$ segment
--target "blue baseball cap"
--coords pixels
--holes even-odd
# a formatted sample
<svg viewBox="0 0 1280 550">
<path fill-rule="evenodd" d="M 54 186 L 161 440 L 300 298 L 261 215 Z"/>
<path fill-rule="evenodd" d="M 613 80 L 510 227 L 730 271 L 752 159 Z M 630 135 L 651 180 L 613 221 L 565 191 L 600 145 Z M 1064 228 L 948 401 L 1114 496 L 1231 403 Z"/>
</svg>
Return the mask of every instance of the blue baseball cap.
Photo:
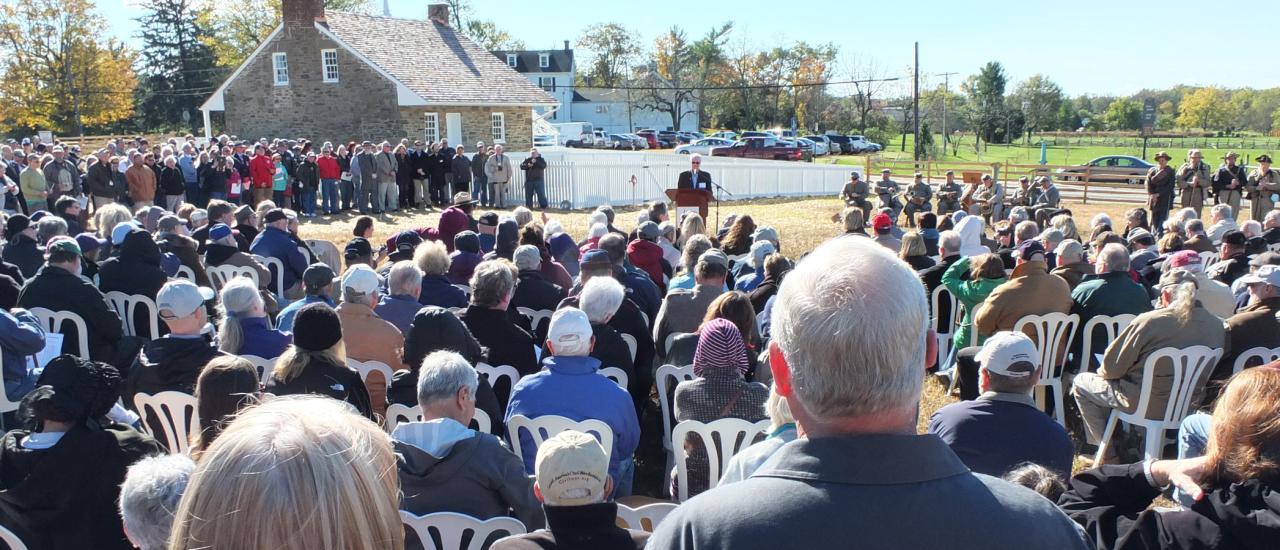
<svg viewBox="0 0 1280 550">
<path fill-rule="evenodd" d="M 209 240 L 218 240 L 229 237 L 233 235 L 231 228 L 224 224 L 219 223 L 212 226 L 209 231 Z"/>
</svg>

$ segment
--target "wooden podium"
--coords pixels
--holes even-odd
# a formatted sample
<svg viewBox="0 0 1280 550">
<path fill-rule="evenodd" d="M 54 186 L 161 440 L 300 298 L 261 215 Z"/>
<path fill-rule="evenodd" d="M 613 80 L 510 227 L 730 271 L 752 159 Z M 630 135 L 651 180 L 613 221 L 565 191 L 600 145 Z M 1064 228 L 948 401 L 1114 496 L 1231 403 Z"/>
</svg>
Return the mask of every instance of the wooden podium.
<svg viewBox="0 0 1280 550">
<path fill-rule="evenodd" d="M 703 189 L 669 189 L 665 191 L 669 199 L 675 203 L 677 208 L 677 219 L 680 208 L 697 208 L 700 216 L 706 221 L 708 216 L 708 203 L 715 199 L 710 191 Z"/>
</svg>

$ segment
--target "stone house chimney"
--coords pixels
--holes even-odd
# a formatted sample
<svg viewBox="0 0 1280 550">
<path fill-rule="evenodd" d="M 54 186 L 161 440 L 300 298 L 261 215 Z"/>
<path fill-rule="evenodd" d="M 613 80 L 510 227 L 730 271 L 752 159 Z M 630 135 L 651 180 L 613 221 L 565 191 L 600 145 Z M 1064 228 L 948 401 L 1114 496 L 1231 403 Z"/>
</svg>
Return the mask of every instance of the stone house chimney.
<svg viewBox="0 0 1280 550">
<path fill-rule="evenodd" d="M 570 52 L 570 41 L 568 40 L 564 40 L 564 51 L 568 52 L 569 50 Z"/>
<path fill-rule="evenodd" d="M 435 3 L 428 5 L 428 20 L 445 26 L 450 26 L 450 18 L 449 5 L 446 3 Z"/>
<path fill-rule="evenodd" d="M 285 27 L 312 27 L 317 19 L 323 20 L 325 16 L 324 0 L 281 0 L 282 20 Z"/>
</svg>

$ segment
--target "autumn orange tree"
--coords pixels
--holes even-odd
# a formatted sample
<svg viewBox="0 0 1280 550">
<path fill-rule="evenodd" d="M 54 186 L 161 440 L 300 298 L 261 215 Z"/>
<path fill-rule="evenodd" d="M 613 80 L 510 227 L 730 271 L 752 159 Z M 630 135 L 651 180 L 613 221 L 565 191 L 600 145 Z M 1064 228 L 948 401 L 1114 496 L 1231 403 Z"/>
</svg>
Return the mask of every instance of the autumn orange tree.
<svg viewBox="0 0 1280 550">
<path fill-rule="evenodd" d="M 20 128 L 82 133 L 85 127 L 101 127 L 129 118 L 133 112 L 133 95 L 138 81 L 132 68 L 135 52 L 112 39 L 103 39 L 101 19 L 89 0 L 7 0 L 0 4 L 0 51 L 5 55 L 0 64 L 0 102 L 6 106 L 0 113 L 0 132 Z"/>
</svg>

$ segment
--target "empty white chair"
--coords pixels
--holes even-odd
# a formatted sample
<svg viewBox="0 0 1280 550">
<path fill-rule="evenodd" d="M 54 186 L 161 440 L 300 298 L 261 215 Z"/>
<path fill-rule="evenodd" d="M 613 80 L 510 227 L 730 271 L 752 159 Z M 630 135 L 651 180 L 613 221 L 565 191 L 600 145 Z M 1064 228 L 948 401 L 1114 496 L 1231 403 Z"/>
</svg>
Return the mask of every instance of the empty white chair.
<svg viewBox="0 0 1280 550">
<path fill-rule="evenodd" d="M 1236 360 L 1233 366 L 1233 375 L 1239 373 L 1252 361 L 1256 359 L 1260 360 L 1259 365 L 1269 363 L 1280 358 L 1280 347 L 1274 348 L 1256 347 L 1244 351 Z"/>
<path fill-rule="evenodd" d="M 1037 386 L 1045 386 L 1054 398 L 1056 420 L 1065 427 L 1065 415 L 1063 383 L 1059 357 L 1065 357 L 1065 351 L 1069 349 L 1071 340 L 1079 323 L 1079 314 L 1050 313 L 1043 315 L 1028 315 L 1018 320 L 1013 327 L 1014 332 L 1021 332 L 1028 335 L 1034 342 L 1039 353 L 1041 372 Z M 1047 409 L 1047 400 L 1042 392 L 1037 392 L 1037 402 L 1042 410 Z"/>
<path fill-rule="evenodd" d="M 625 524 L 625 528 L 653 532 L 664 519 L 668 515 L 678 507 L 676 503 L 657 503 L 645 505 L 635 508 L 631 508 L 621 503 L 617 504 L 618 519 Z"/>
<path fill-rule="evenodd" d="M 369 376 L 372 372 L 377 372 L 383 375 L 386 385 L 390 386 L 393 375 L 392 369 L 384 363 L 377 361 L 359 361 L 348 357 L 347 362 L 348 366 L 356 370 L 367 385 Z"/>
<path fill-rule="evenodd" d="M 1081 335 L 1083 339 L 1080 361 L 1081 372 L 1090 371 L 1090 361 L 1094 354 L 1103 352 L 1137 316 L 1132 314 L 1123 314 L 1113 316 L 1099 315 L 1095 316 L 1085 323 Z M 1101 350 L 1092 349 L 1093 335 L 1099 327 L 1106 331 L 1106 342 Z"/>
<path fill-rule="evenodd" d="M 518 519 L 507 517 L 496 517 L 483 521 L 467 515 L 453 512 L 439 512 L 420 516 L 401 510 L 400 516 L 403 523 L 413 530 L 422 543 L 422 548 L 430 550 L 480 550 L 485 547 L 484 543 L 495 533 L 506 533 L 506 536 L 526 534 L 526 527 Z M 440 545 L 436 544 L 432 536 L 433 531 L 439 537 Z M 472 533 L 468 543 L 464 546 L 463 541 L 468 533 Z"/>
<path fill-rule="evenodd" d="M 547 439 L 563 431 L 572 430 L 591 434 L 597 438 L 607 455 L 612 454 L 613 434 L 611 429 L 604 421 L 593 419 L 578 421 L 556 415 L 547 415 L 531 418 L 521 415 L 512 415 L 507 423 L 507 430 L 512 449 L 518 457 L 524 458 L 520 434 L 528 433 L 534 445 L 530 456 L 536 455 L 537 449 Z"/>
<path fill-rule="evenodd" d="M 87 323 L 78 314 L 68 311 L 55 311 L 39 307 L 33 307 L 28 310 L 39 319 L 43 328 L 50 333 L 55 332 L 65 334 L 61 327 L 66 323 L 71 323 L 76 330 L 78 350 L 78 356 L 86 360 L 90 359 Z"/>
<path fill-rule="evenodd" d="M 178 265 L 177 272 L 175 278 L 182 279 L 195 283 L 196 279 L 195 272 L 190 267 L 183 265 Z"/>
<path fill-rule="evenodd" d="M 619 334 L 626 343 L 628 347 L 631 359 L 633 363 L 636 359 L 638 348 L 638 343 L 633 335 L 624 333 Z"/>
<path fill-rule="evenodd" d="M 416 405 L 411 407 L 401 404 L 394 403 L 387 406 L 384 426 L 388 433 L 393 432 L 399 423 L 421 421 L 423 417 L 420 406 Z M 491 433 L 491 421 L 488 415 L 483 410 L 476 408 L 473 418 L 477 425 L 476 430 L 483 433 Z"/>
<path fill-rule="evenodd" d="M 134 396 L 134 404 L 141 417 L 142 426 L 154 437 L 163 436 L 168 443 L 170 454 L 186 454 L 190 446 L 190 435 L 199 430 L 199 422 L 197 401 L 194 396 L 174 391 L 165 391 L 153 395 L 139 393 Z M 152 427 L 150 423 L 153 413 L 157 422 L 161 427 L 163 434 L 151 433 Z M 189 419 L 187 415 L 187 409 L 191 409 Z"/>
<path fill-rule="evenodd" d="M 131 295 L 116 291 L 112 291 L 105 294 L 107 301 L 121 318 L 122 326 L 125 335 L 141 337 L 150 340 L 160 337 L 158 310 L 154 301 L 145 295 Z M 147 334 L 138 334 L 135 325 L 135 315 L 140 307 L 145 309 L 144 315 L 149 324 Z"/>
<path fill-rule="evenodd" d="M 555 312 L 551 310 L 536 310 L 524 307 L 517 307 L 517 312 L 530 319 L 530 328 L 536 331 L 541 323 L 545 321 L 549 323 L 550 319 Z"/>
<path fill-rule="evenodd" d="M 27 550 L 28 548 L 17 536 L 17 535 L 8 529 L 0 525 L 0 542 L 2 542 L 9 547 L 10 550 Z"/>
<path fill-rule="evenodd" d="M 708 486 L 714 488 L 718 484 L 720 476 L 728 466 L 729 461 L 738 451 L 751 445 L 755 437 L 766 432 L 770 423 L 768 419 L 755 422 L 734 418 L 724 418 L 708 423 L 690 420 L 679 422 L 671 435 L 673 442 L 684 442 L 691 433 L 699 435 L 708 458 Z M 676 452 L 676 470 L 678 490 L 677 501 L 682 503 L 689 498 L 689 484 L 686 453 L 681 450 Z"/>
<path fill-rule="evenodd" d="M 307 239 L 305 242 L 317 256 L 313 261 L 319 261 L 326 264 L 337 273 L 341 273 L 342 263 L 341 265 L 342 254 L 333 242 L 327 240 L 317 239 Z"/>
<path fill-rule="evenodd" d="M 1193 397 L 1204 384 L 1223 353 L 1223 349 L 1216 349 L 1205 346 L 1194 346 L 1187 348 L 1165 348 L 1157 350 L 1149 355 L 1144 364 L 1139 397 L 1133 414 L 1116 409 L 1112 410 L 1102 436 L 1095 459 L 1095 465 L 1101 463 L 1118 422 L 1143 427 L 1145 432 L 1144 457 L 1149 460 L 1159 459 L 1163 453 L 1166 430 L 1177 429 L 1191 410 Z M 1169 399 L 1163 410 L 1149 411 L 1152 397 L 1152 390 L 1158 367 L 1171 369 Z M 1149 419 L 1148 412 L 1157 416 Z"/>
<path fill-rule="evenodd" d="M 931 319 L 932 327 L 936 333 L 938 348 L 937 357 L 941 360 L 950 356 L 950 350 L 952 342 L 952 334 L 960 308 L 960 304 L 953 294 L 944 286 L 940 285 L 931 292 L 931 309 L 932 315 Z M 949 305 L 948 312 L 945 318 L 939 317 L 939 311 L 944 303 Z"/>
<path fill-rule="evenodd" d="M 261 283 L 257 270 L 250 266 L 220 265 L 222 266 L 207 267 L 206 271 L 215 290 L 219 290 L 227 283 L 237 277 L 242 276 L 248 277 L 254 281 L 255 286 L 261 288 Z"/>
<path fill-rule="evenodd" d="M 265 384 L 271 377 L 274 369 L 275 359 L 267 359 L 252 355 L 241 355 L 240 358 L 250 362 L 258 371 L 261 382 Z"/>
<path fill-rule="evenodd" d="M 279 258 L 261 256 L 256 254 L 252 256 L 260 263 L 267 268 L 271 274 L 272 284 L 269 289 L 275 294 L 278 300 L 284 300 L 285 290 L 283 279 L 284 264 Z"/>
<path fill-rule="evenodd" d="M 623 390 L 627 390 L 628 388 L 629 379 L 625 371 L 616 367 L 606 367 L 598 370 L 597 373 L 610 379 L 620 386 Z"/>
</svg>

